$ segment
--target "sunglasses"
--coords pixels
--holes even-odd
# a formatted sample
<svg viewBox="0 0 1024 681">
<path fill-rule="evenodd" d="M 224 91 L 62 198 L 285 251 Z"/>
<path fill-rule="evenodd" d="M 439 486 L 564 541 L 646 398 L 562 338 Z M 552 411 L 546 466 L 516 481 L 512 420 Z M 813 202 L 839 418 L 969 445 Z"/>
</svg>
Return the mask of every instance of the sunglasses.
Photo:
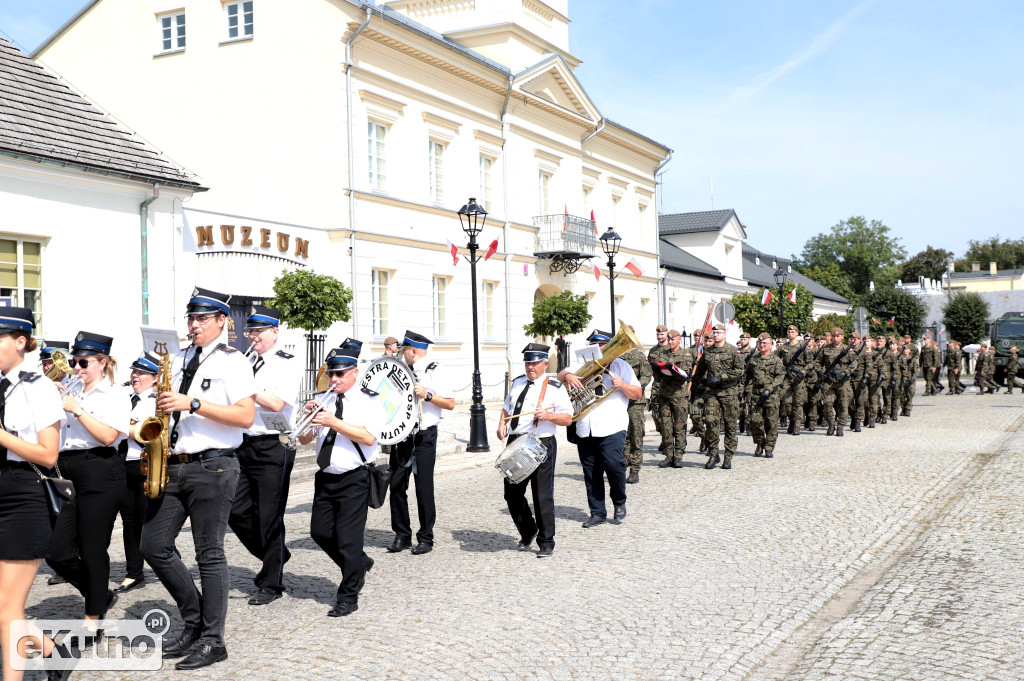
<svg viewBox="0 0 1024 681">
<path fill-rule="evenodd" d="M 68 361 L 71 368 L 77 367 L 76 366 L 84 369 L 88 367 L 91 362 L 91 360 L 87 358 L 75 360 Z"/>
<path fill-rule="evenodd" d="M 328 376 L 333 377 L 343 377 L 347 372 L 352 369 L 342 369 L 340 370 L 331 370 L 327 372 Z"/>
</svg>

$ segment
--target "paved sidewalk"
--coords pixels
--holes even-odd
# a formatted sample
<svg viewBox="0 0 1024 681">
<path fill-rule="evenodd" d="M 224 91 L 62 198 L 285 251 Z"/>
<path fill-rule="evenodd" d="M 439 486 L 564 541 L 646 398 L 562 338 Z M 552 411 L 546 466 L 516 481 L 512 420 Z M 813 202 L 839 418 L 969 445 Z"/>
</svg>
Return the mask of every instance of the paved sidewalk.
<svg viewBox="0 0 1024 681">
<path fill-rule="evenodd" d="M 261 609 L 246 605 L 257 564 L 230 534 L 227 543 L 233 584 L 228 618 L 229 661 L 188 675 L 198 679 L 610 679 L 926 679 L 933 678 L 1010 679 L 1024 676 L 1019 633 L 1024 615 L 1019 597 L 1024 561 L 1021 497 L 1024 492 L 1024 396 L 918 395 L 912 417 L 839 439 L 815 433 L 780 437 L 775 460 L 753 459 L 751 438 L 742 436 L 733 471 L 703 471 L 704 457 L 689 453 L 683 469 L 657 469 L 656 438 L 648 435 L 641 484 L 627 486 L 629 515 L 624 522 L 583 530 L 587 504 L 575 448 L 560 442 L 556 478 L 557 546 L 547 561 L 515 549 L 516 533 L 503 503 L 500 475 L 490 465 L 500 449 L 493 437 L 495 410 L 488 410 L 492 451 L 484 455 L 452 454 L 439 460 L 437 546 L 426 557 L 384 552 L 392 538 L 387 507 L 370 513 L 366 535 L 367 553 L 377 561 L 359 601 L 360 610 L 348 618 L 326 618 L 340 574 L 308 536 L 312 480 L 295 481 L 286 518 L 290 550 L 286 597 Z M 47 587 L 42 573 L 30 595 L 30 617 L 80 614 L 81 600 L 67 585 Z M 138 617 L 154 606 L 177 612 L 158 582 L 124 596 L 111 615 Z M 81 673 L 81 678 L 163 679 L 182 674 L 167 666 L 163 671 L 132 675 Z M 118 529 L 111 550 L 114 580 L 124 576 Z M 194 556 L 186 529 L 177 545 L 189 564 Z"/>
</svg>

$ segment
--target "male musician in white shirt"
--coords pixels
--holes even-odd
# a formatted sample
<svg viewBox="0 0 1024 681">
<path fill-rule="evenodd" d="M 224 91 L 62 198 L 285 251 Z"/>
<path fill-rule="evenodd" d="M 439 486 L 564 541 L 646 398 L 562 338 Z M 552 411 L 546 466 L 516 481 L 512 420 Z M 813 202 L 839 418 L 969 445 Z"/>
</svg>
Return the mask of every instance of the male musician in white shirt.
<svg viewBox="0 0 1024 681">
<path fill-rule="evenodd" d="M 503 408 L 497 432 L 498 438 L 503 439 L 508 436 L 508 446 L 524 434 L 535 433 L 547 451 L 547 459 L 525 480 L 516 484 L 504 479 L 504 496 L 511 516 L 521 536 L 517 546 L 522 549 L 529 548 L 536 537 L 539 548 L 538 557 L 551 557 L 554 546 L 555 522 L 553 490 L 556 449 L 556 426 L 567 426 L 572 423 L 573 407 L 566 390 L 559 381 L 547 377 L 546 372 L 549 362 L 549 346 L 531 343 L 523 350 L 526 373 L 513 380 Z M 531 485 L 534 513 L 530 509 L 525 497 L 527 483 Z"/>
<path fill-rule="evenodd" d="M 626 494 L 625 490 L 626 468 L 624 449 L 628 420 L 628 401 L 638 399 L 642 395 L 643 389 L 628 363 L 616 357 L 608 366 L 595 392 L 600 396 L 615 390 L 586 415 L 576 422 L 577 445 L 587 491 L 590 518 L 582 524 L 585 529 L 607 522 L 604 483 L 604 474 L 608 477 L 609 492 L 614 508 L 614 518 L 620 521 L 626 517 Z M 575 373 L 580 367 L 561 371 L 559 378 L 572 391 L 584 387 Z M 607 332 L 595 330 L 587 339 L 587 343 L 594 343 L 603 348 L 612 337 Z"/>
<path fill-rule="evenodd" d="M 178 638 L 163 645 L 164 658 L 182 657 L 199 641 L 193 653 L 175 665 L 177 669 L 198 669 L 227 659 L 224 635 L 230 582 L 223 541 L 240 472 L 235 450 L 242 444 L 242 433 L 254 423 L 256 386 L 250 363 L 222 337 L 230 309 L 230 296 L 196 287 L 187 307 L 187 325 L 194 345 L 178 352 L 171 381 L 177 392 L 160 393 L 156 408 L 171 414 L 169 478 L 165 495 L 149 502 L 141 546 L 145 558 L 176 603 L 185 625 Z M 175 547 L 175 540 L 186 520 L 190 521 L 202 588 L 201 594 Z"/>
<path fill-rule="evenodd" d="M 441 367 L 437 362 L 431 362 L 423 369 L 413 369 L 417 379 L 415 393 L 420 401 L 422 416 L 418 431 L 392 448 L 390 467 L 393 473 L 390 485 L 390 508 L 395 539 L 386 551 L 396 553 L 410 547 L 412 536 L 407 494 L 411 474 L 415 476 L 418 513 L 420 528 L 417 534 L 417 544 L 412 550 L 413 555 L 422 555 L 431 552 L 434 543 L 433 528 L 436 518 L 433 477 L 436 454 L 437 426 L 442 416 L 442 410 L 453 410 L 455 403 Z M 424 358 L 432 341 L 418 333 L 406 331 L 401 348 L 402 360 L 411 367 Z"/>
<path fill-rule="evenodd" d="M 355 386 L 359 376 L 358 359 L 361 343 L 347 340 L 343 346 L 332 350 L 326 360 L 331 389 L 337 396 L 334 401 L 316 414 L 311 423 L 315 427 L 300 435 L 300 443 L 307 444 L 316 436 L 317 463 L 320 470 L 316 475 L 310 526 L 311 537 L 341 569 L 342 579 L 338 587 L 335 606 L 327 613 L 331 617 L 347 616 L 358 609 L 358 595 L 364 584 L 366 575 L 375 562 L 364 553 L 364 539 L 371 480 L 366 464 L 377 459 L 379 448 L 376 439 L 382 425 L 383 412 L 376 400 L 375 392 Z M 305 409 L 308 414 L 318 403 L 309 401 Z"/>
<path fill-rule="evenodd" d="M 249 605 L 265 605 L 279 599 L 285 589 L 283 582 L 283 567 L 291 555 L 285 543 L 284 516 L 296 450 L 286 448 L 279 438 L 281 431 L 269 428 L 264 422 L 261 413 L 281 413 L 291 424 L 302 371 L 293 355 L 282 350 L 275 350 L 279 338 L 280 311 L 254 304 L 244 326 L 254 358 L 252 368 L 258 391 L 255 396 L 257 408 L 254 424 L 244 432 L 242 444 L 237 450 L 240 473 L 229 520 L 230 528 L 250 553 L 263 562 L 261 568 L 253 580 L 258 590 L 248 601 Z"/>
</svg>

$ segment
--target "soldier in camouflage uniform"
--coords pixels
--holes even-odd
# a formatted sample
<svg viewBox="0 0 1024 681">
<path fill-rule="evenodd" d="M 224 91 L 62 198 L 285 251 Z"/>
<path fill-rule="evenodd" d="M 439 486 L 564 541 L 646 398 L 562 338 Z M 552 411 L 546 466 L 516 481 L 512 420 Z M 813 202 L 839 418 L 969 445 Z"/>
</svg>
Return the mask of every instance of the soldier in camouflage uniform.
<svg viewBox="0 0 1024 681">
<path fill-rule="evenodd" d="M 839 327 L 833 327 L 832 332 L 832 343 L 823 349 L 820 361 L 824 375 L 822 382 L 824 392 L 825 416 L 828 427 L 826 435 L 843 436 L 843 428 L 847 425 L 849 416 L 849 404 L 852 397 L 852 390 L 849 380 L 857 368 L 857 357 L 851 353 L 850 348 L 843 343 L 844 333 Z"/>
<path fill-rule="evenodd" d="M 707 452 L 707 443 L 705 439 L 705 398 L 706 390 L 702 382 L 691 382 L 690 409 L 690 415 L 693 426 L 690 432 L 696 434 L 700 443 L 699 452 Z M 694 349 L 695 356 L 699 356 L 701 352 L 705 351 L 715 343 L 713 337 L 710 333 L 703 337 L 699 337 L 698 343 L 704 347 L 701 351 L 695 343 Z"/>
<path fill-rule="evenodd" d="M 822 388 L 819 382 L 820 360 L 823 349 L 826 345 L 824 336 L 813 339 L 813 347 L 809 345 L 807 353 L 810 357 L 806 367 L 805 383 L 807 395 L 807 400 L 805 408 L 805 429 L 809 432 L 815 432 L 816 426 L 824 420 L 822 398 Z"/>
<path fill-rule="evenodd" d="M 920 351 L 919 358 L 920 366 L 925 382 L 924 396 L 929 396 L 935 394 L 941 390 L 938 381 L 941 362 L 941 355 L 936 342 L 927 338 L 924 341 L 924 345 Z"/>
<path fill-rule="evenodd" d="M 857 366 L 850 378 L 851 396 L 849 407 L 850 432 L 861 432 L 861 425 L 864 421 L 865 407 L 864 402 L 867 397 L 867 383 L 864 378 L 865 364 L 862 359 L 865 348 L 859 332 L 852 332 L 850 340 L 851 354 L 857 359 Z"/>
<path fill-rule="evenodd" d="M 1005 378 L 1007 389 L 1005 394 L 1012 394 L 1013 387 L 1020 387 L 1024 394 L 1024 383 L 1017 381 L 1016 377 L 1019 371 L 1018 356 L 1018 350 L 1015 345 L 1011 345 L 1009 349 L 1009 355 L 1006 370 Z"/>
<path fill-rule="evenodd" d="M 889 405 L 891 398 L 891 367 L 886 340 L 883 336 L 878 336 L 876 340 L 874 355 L 875 364 L 878 375 L 878 407 L 876 424 L 886 424 Z"/>
<path fill-rule="evenodd" d="M 864 341 L 864 351 L 860 358 L 863 365 L 862 378 L 864 385 L 862 393 L 863 397 L 862 403 L 864 410 L 863 414 L 857 414 L 864 418 L 863 424 L 869 428 L 874 428 L 878 412 L 879 403 L 880 381 L 877 358 L 874 348 L 874 340 L 868 334 Z"/>
<path fill-rule="evenodd" d="M 810 359 L 809 354 L 811 350 L 806 343 L 800 342 L 799 331 L 796 325 L 790 324 L 787 328 L 787 342 L 777 347 L 775 351 L 786 369 L 786 375 L 781 396 L 780 412 L 788 417 L 788 432 L 793 435 L 800 435 L 800 425 L 804 420 L 804 410 L 807 394 L 804 375 Z"/>
<path fill-rule="evenodd" d="M 751 414 L 750 421 L 751 433 L 756 446 L 754 457 L 763 455 L 767 458 L 772 458 L 778 435 L 778 418 L 779 404 L 783 386 L 786 379 L 786 370 L 780 357 L 773 350 L 772 336 L 763 332 L 757 339 L 757 353 L 746 363 L 745 382 L 751 392 Z"/>
<path fill-rule="evenodd" d="M 634 484 L 639 482 L 638 476 L 643 460 L 643 445 L 647 405 L 647 398 L 642 394 L 637 400 L 630 400 L 627 407 L 628 423 L 624 452 L 624 457 L 630 473 L 625 482 Z M 652 378 L 651 367 L 644 352 L 638 348 L 633 348 L 622 354 L 620 358 L 630 365 L 642 388 L 645 389 Z M 631 325 L 629 330 L 634 331 Z"/>
<path fill-rule="evenodd" d="M 660 375 L 660 387 L 659 400 L 662 420 L 668 445 L 665 451 L 665 458 L 658 466 L 663 468 L 670 467 L 681 468 L 686 445 L 687 421 L 689 402 L 689 378 L 692 372 L 695 354 L 692 348 L 680 348 L 681 334 L 674 329 L 668 332 L 668 352 L 659 355 L 660 361 L 665 363 L 667 373 L 656 370 Z M 676 366 L 680 371 L 673 370 L 672 365 Z"/>
<path fill-rule="evenodd" d="M 947 346 L 947 350 L 945 362 L 949 390 L 946 395 L 960 395 L 964 390 L 964 386 L 960 380 L 960 376 L 962 369 L 963 354 L 958 341 L 950 340 Z"/>
<path fill-rule="evenodd" d="M 913 354 L 913 348 L 909 345 L 905 345 L 903 352 L 903 356 L 901 359 L 903 374 L 903 392 L 902 390 L 903 402 L 901 416 L 908 417 L 911 415 L 914 393 L 916 388 L 917 362 Z"/>
<path fill-rule="evenodd" d="M 889 339 L 888 350 L 887 356 L 889 360 L 890 376 L 891 398 L 888 406 L 889 410 L 889 420 L 894 422 L 898 420 L 898 414 L 902 407 L 903 389 L 903 364 L 901 360 L 901 353 L 896 339 Z"/>
<path fill-rule="evenodd" d="M 711 346 L 705 348 L 695 372 L 695 377 L 703 380 L 705 388 L 705 441 L 709 458 L 704 468 L 711 469 L 721 460 L 723 469 L 731 469 L 733 454 L 738 446 L 737 425 L 739 407 L 738 390 L 744 368 L 735 347 L 725 342 L 725 327 L 719 323 L 713 328 Z M 724 426 L 725 444 L 724 458 L 719 456 L 719 435 Z"/>
<path fill-rule="evenodd" d="M 748 433 L 748 414 L 750 410 L 750 389 L 746 382 L 745 373 L 743 378 L 741 378 L 740 391 L 739 434 L 742 435 Z M 737 348 L 737 354 L 741 357 L 744 367 L 755 353 L 754 349 L 750 344 L 750 336 L 744 331 L 739 337 Z"/>
<path fill-rule="evenodd" d="M 665 431 L 665 427 L 662 421 L 659 401 L 661 376 L 659 372 L 654 372 L 650 394 L 651 398 L 649 404 L 657 430 L 661 437 L 659 448 L 659 452 L 664 452 L 669 445 L 670 437 Z M 663 325 L 657 325 L 656 330 L 657 345 L 651 348 L 648 354 L 648 362 L 662 361 L 662 356 L 669 349 L 667 336 L 668 332 L 667 327 Z"/>
</svg>

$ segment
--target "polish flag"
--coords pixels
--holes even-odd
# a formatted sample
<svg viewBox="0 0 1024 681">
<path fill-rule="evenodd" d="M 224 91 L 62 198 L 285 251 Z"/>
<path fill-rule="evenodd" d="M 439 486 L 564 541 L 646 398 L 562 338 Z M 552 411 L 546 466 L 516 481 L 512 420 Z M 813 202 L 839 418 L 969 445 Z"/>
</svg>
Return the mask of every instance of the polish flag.
<svg viewBox="0 0 1024 681">
<path fill-rule="evenodd" d="M 594 212 L 595 211 L 591 210 L 590 218 L 594 226 L 595 231 L 595 235 L 598 235 L 598 230 L 596 225 L 596 221 L 594 216 Z"/>
<path fill-rule="evenodd" d="M 794 287 L 789 294 L 788 297 L 790 303 L 795 305 L 797 301 L 796 290 Z"/>
<path fill-rule="evenodd" d="M 596 281 L 600 281 L 601 272 L 598 266 L 594 265 L 593 269 Z"/>
<path fill-rule="evenodd" d="M 568 215 L 567 204 L 564 204 L 564 214 L 565 218 L 563 221 L 563 231 L 567 231 Z"/>
<path fill-rule="evenodd" d="M 764 288 L 761 298 L 761 304 L 767 306 L 769 305 L 773 297 L 773 295 L 770 290 Z"/>
<path fill-rule="evenodd" d="M 879 325 L 880 323 L 880 322 L 877 318 L 873 317 L 872 316 L 871 322 L 875 325 Z"/>
<path fill-rule="evenodd" d="M 496 239 L 491 242 L 488 248 L 484 257 L 485 262 L 489 258 L 496 253 L 498 246 L 498 240 Z"/>
<path fill-rule="evenodd" d="M 888 322 L 889 325 L 894 327 L 895 325 L 895 318 L 894 316 L 890 318 Z"/>
<path fill-rule="evenodd" d="M 625 266 L 625 268 L 638 277 L 642 276 L 643 271 L 639 265 L 633 257 Z"/>
<path fill-rule="evenodd" d="M 453 266 L 457 265 L 459 259 L 458 254 L 458 248 L 449 240 L 446 242 L 448 243 L 449 251 L 453 259 Z"/>
</svg>

